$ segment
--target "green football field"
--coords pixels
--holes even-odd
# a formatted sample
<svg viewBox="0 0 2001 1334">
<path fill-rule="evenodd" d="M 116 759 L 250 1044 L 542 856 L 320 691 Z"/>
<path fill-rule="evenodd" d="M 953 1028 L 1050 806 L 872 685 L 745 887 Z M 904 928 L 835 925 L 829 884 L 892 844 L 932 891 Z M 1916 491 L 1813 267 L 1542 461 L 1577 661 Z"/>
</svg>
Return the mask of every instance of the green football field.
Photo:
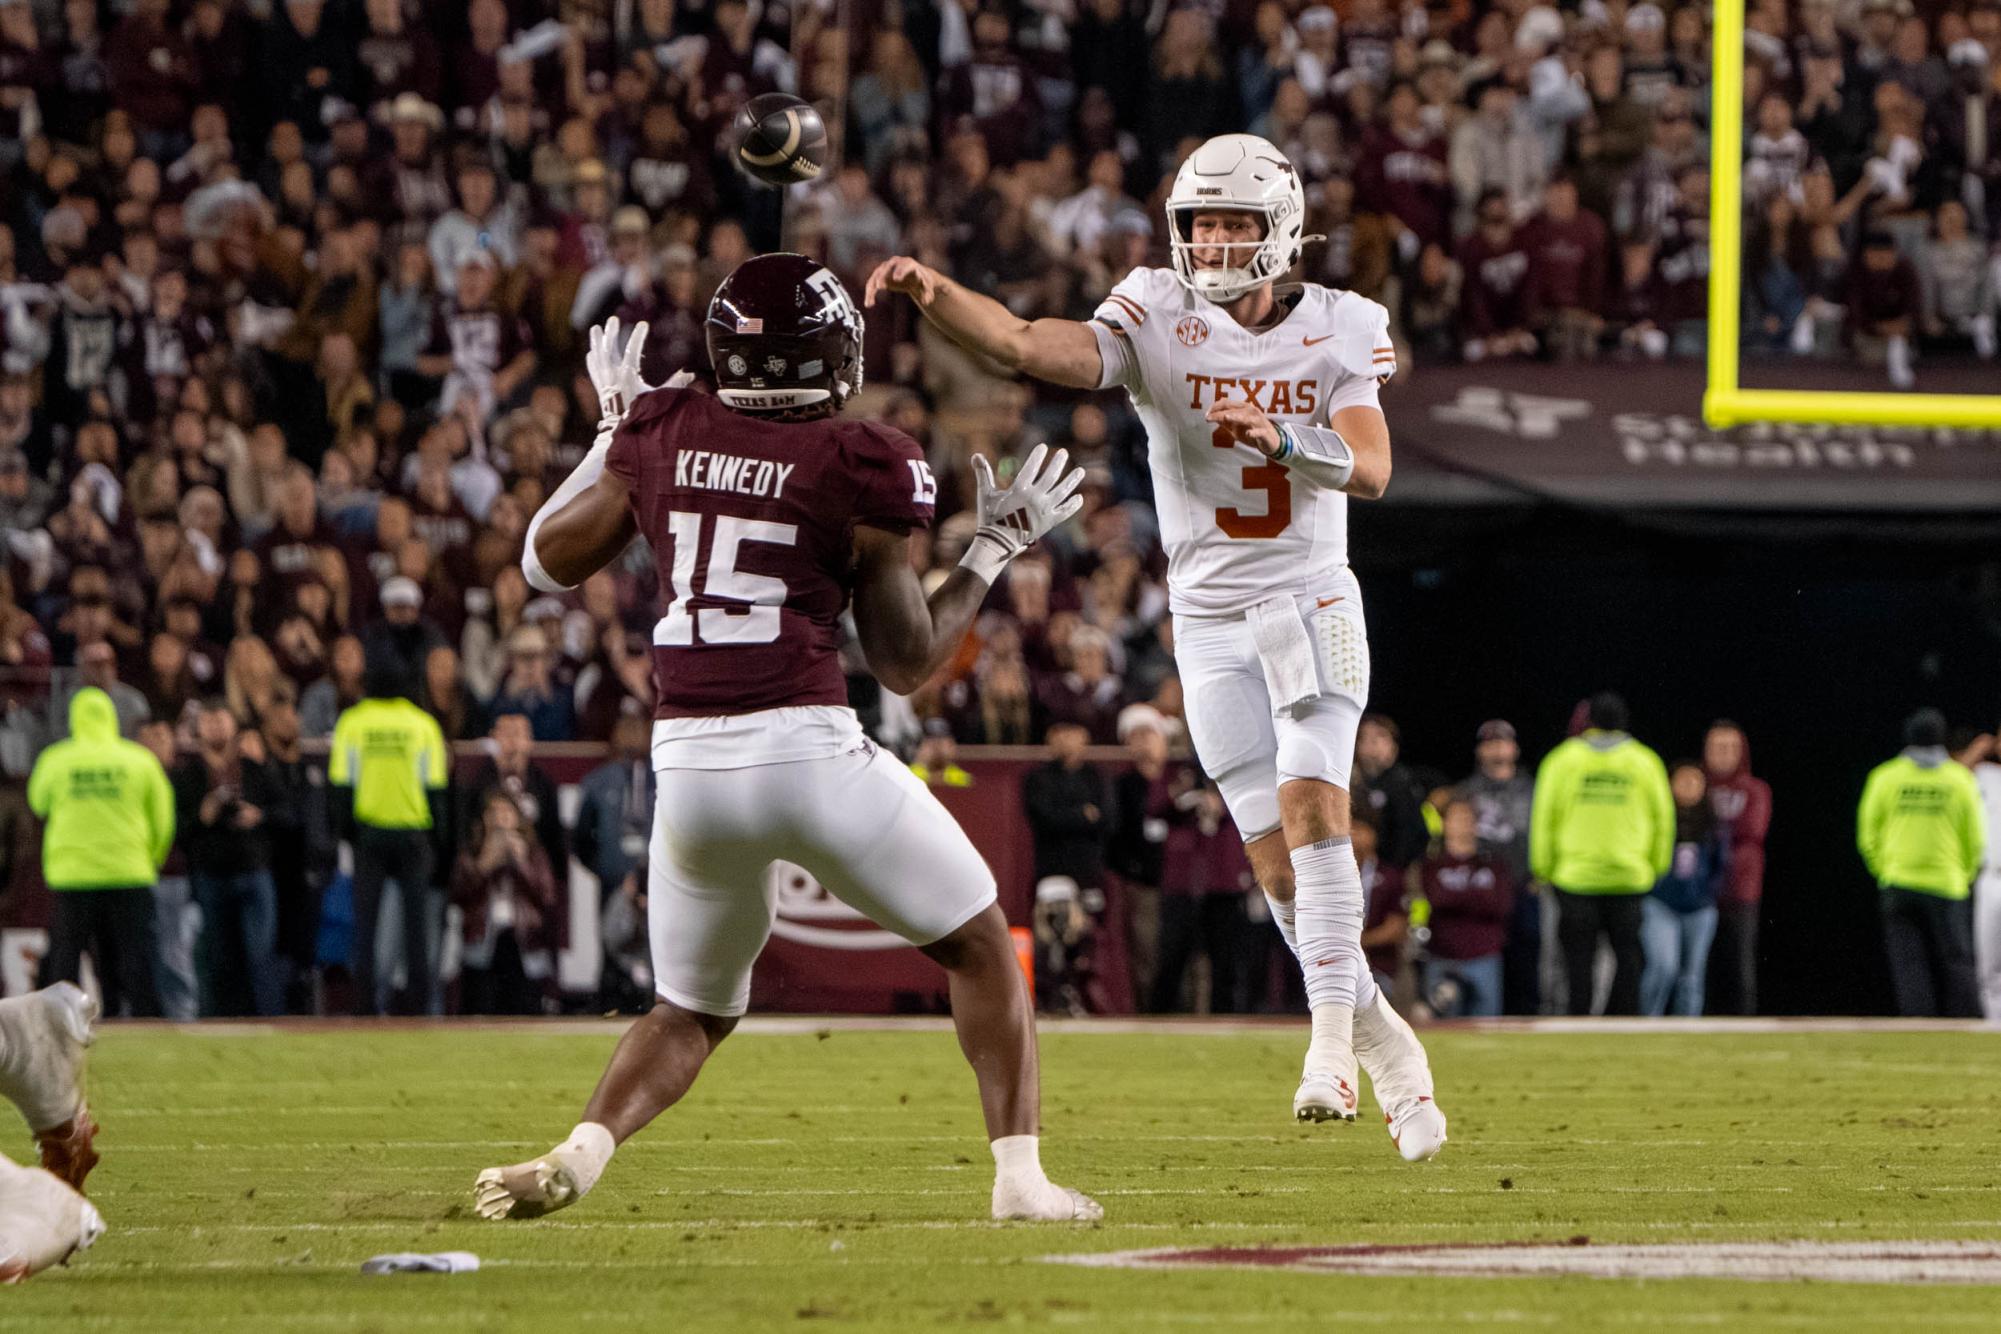
<svg viewBox="0 0 2001 1334">
<path fill-rule="evenodd" d="M 1377 1121 L 1303 1129 L 1285 1119 L 1303 1033 L 1283 1028 L 1046 1031 L 1044 1160 L 1055 1178 L 1098 1195 L 1108 1216 L 1096 1226 L 997 1226 L 984 1221 L 992 1172 L 966 1071 L 948 1031 L 817 1028 L 810 1022 L 742 1032 L 723 1048 L 689 1101 L 621 1151 L 598 1190 L 577 1207 L 539 1223 L 487 1224 L 470 1215 L 474 1173 L 546 1148 L 568 1131 L 616 1036 L 617 1025 L 108 1031 L 93 1051 L 92 1087 L 104 1160 L 90 1185 L 111 1232 L 76 1263 L 0 1296 L 0 1330 L 790 1329 L 1433 1329 L 1462 1327 L 1838 1329 L 2001 1329 L 2001 1288 L 1966 1286 L 1531 1277 L 1347 1276 L 1264 1268 L 1087 1268 L 1046 1258 L 1155 1248 L 1554 1241 L 1625 1243 L 2001 1241 L 2001 1036 L 1974 1032 L 1427 1032 L 1453 1142 L 1434 1164 L 1402 1163 Z M 485 1266 L 475 1275 L 362 1277 L 357 1266 L 372 1253 L 473 1250 Z"/>
</svg>

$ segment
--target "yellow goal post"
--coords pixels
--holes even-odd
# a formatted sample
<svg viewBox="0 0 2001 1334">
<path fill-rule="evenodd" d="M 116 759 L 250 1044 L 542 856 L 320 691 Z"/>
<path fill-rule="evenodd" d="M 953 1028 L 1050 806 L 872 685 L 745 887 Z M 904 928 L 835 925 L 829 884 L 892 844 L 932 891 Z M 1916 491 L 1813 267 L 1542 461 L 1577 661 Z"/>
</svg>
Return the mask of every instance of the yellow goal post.
<svg viewBox="0 0 2001 1334">
<path fill-rule="evenodd" d="M 1739 384 L 1742 235 L 1743 89 L 1745 0 L 1715 0 L 1712 16 L 1711 207 L 1707 372 L 1703 413 L 1708 425 L 1719 428 L 1757 422 L 1980 428 L 2001 429 L 2001 395 L 1840 392 L 1745 388 Z"/>
</svg>

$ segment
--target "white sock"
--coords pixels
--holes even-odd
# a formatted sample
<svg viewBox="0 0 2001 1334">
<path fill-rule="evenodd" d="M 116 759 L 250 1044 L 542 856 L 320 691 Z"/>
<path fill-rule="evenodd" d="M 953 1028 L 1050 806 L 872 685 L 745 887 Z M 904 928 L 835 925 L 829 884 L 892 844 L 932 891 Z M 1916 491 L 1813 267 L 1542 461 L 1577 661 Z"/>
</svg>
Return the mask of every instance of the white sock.
<svg viewBox="0 0 2001 1334">
<path fill-rule="evenodd" d="M 1364 912 L 1362 886 L 1350 839 L 1344 836 L 1293 849 L 1291 854 L 1296 884 L 1295 908 L 1298 946 L 1310 1008 L 1317 1012 L 1326 1005 L 1340 1006 L 1351 1012 L 1357 1001 L 1356 971 L 1367 968 L 1359 945 Z"/>
<path fill-rule="evenodd" d="M 1364 955 L 1359 960 L 1354 972 L 1355 986 L 1355 996 L 1354 1013 L 1359 1016 L 1371 1010 L 1384 996 Z"/>
<path fill-rule="evenodd" d="M 569 1170 L 576 1183 L 579 1197 L 586 1194 L 593 1188 L 613 1155 L 616 1147 L 614 1138 L 606 1127 L 599 1123 L 585 1122 L 574 1127 L 568 1140 L 551 1152 L 550 1157 L 560 1160 Z"/>
<path fill-rule="evenodd" d="M 1296 902 L 1281 902 L 1266 889 L 1265 895 L 1273 921 L 1289 949 L 1297 960 L 1300 954 L 1296 918 Z"/>
<path fill-rule="evenodd" d="M 990 1142 L 995 1163 L 999 1182 L 1026 1185 L 1039 1184 L 1047 1179 L 1039 1160 L 1039 1136 L 1030 1134 L 999 1137 Z"/>
<path fill-rule="evenodd" d="M 1803 312 L 1794 324 L 1790 339 L 1790 348 L 1795 355 L 1806 356 L 1813 352 L 1815 345 L 1816 330 L 1813 316 Z"/>
<path fill-rule="evenodd" d="M 1900 335 L 1888 338 L 1886 357 L 1889 377 L 1894 386 L 1901 388 L 1907 387 L 1915 381 L 1911 369 L 1910 345 L 1907 337 Z"/>
</svg>

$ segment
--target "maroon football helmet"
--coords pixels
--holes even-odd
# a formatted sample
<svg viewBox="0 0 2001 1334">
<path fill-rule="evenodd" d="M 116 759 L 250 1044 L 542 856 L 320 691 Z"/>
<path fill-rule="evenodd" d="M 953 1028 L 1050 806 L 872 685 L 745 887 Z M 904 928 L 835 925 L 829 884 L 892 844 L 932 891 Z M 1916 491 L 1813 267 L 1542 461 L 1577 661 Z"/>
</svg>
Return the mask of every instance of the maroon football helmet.
<svg viewBox="0 0 2001 1334">
<path fill-rule="evenodd" d="M 863 383 L 863 317 L 836 275 L 818 263 L 797 253 L 774 253 L 751 258 L 736 268 L 712 297 L 706 321 L 707 344 L 719 399 L 736 411 L 785 420 L 803 420 L 835 414 Z"/>
</svg>

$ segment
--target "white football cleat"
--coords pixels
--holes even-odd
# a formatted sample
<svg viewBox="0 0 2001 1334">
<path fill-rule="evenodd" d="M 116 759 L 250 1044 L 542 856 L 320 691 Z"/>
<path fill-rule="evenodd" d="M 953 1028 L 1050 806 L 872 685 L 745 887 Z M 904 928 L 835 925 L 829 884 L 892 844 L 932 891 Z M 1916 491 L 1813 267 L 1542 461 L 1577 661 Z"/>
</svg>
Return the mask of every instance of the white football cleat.
<svg viewBox="0 0 2001 1334">
<path fill-rule="evenodd" d="M 1354 1025 L 1356 1055 L 1369 1076 L 1377 1103 L 1383 1109 L 1391 1138 L 1406 1161 L 1423 1161 L 1435 1156 L 1446 1140 L 1446 1120 L 1435 1102 L 1432 1077 L 1424 1048 L 1406 1021 L 1393 1008 L 1386 997 L 1379 997 L 1375 1004 L 1356 1014 Z"/>
<path fill-rule="evenodd" d="M 479 1216 L 492 1221 L 537 1218 L 571 1205 L 583 1195 L 570 1168 L 550 1155 L 509 1167 L 488 1168 L 479 1174 L 475 1184 L 475 1208 Z"/>
<path fill-rule="evenodd" d="M 1309 1070 L 1303 1076 L 1293 1101 L 1293 1114 L 1296 1121 L 1314 1123 L 1332 1120 L 1353 1121 L 1357 1113 L 1358 1100 L 1354 1080 L 1329 1072 Z"/>
<path fill-rule="evenodd" d="M 78 1189 L 98 1159 L 92 1143 L 97 1129 L 85 1102 L 86 1049 L 93 1039 L 93 1025 L 99 1013 L 97 1002 L 75 985 L 65 982 L 0 1003 L 0 1092 L 17 1106 L 40 1144 L 43 1167 Z"/>
<path fill-rule="evenodd" d="M 14 1284 L 66 1260 L 93 1244 L 106 1230 L 97 1210 L 70 1186 L 47 1171 L 22 1167 L 0 1158 L 0 1283 Z"/>
<path fill-rule="evenodd" d="M 1104 1211 L 1100 1204 L 1084 1194 L 1058 1185 L 1045 1178 L 1038 1183 L 996 1180 L 991 1202 L 991 1216 L 996 1221 L 1093 1222 L 1103 1219 Z"/>
<path fill-rule="evenodd" d="M 1394 1112 L 1386 1111 L 1385 1120 L 1392 1140 L 1406 1161 L 1417 1162 L 1430 1160 L 1443 1148 L 1447 1139 L 1446 1117 L 1429 1096 L 1420 1096 L 1405 1103 Z"/>
</svg>

